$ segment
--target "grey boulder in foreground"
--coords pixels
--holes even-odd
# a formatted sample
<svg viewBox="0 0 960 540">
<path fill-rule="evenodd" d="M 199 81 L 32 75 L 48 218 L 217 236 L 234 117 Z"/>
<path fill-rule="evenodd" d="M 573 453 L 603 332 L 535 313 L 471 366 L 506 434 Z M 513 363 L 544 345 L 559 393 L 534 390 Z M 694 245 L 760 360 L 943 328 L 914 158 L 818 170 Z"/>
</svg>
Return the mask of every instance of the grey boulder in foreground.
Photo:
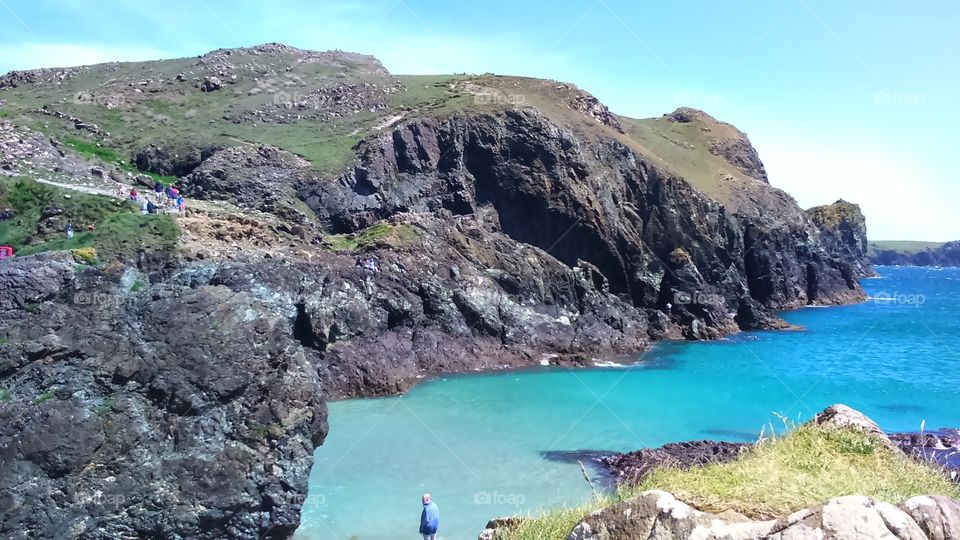
<svg viewBox="0 0 960 540">
<path fill-rule="evenodd" d="M 849 496 L 836 498 L 813 508 L 798 511 L 778 520 L 754 521 L 734 512 L 715 514 L 700 512 L 663 491 L 652 490 L 589 515 L 572 530 L 566 540 L 620 540 L 695 538 L 705 540 L 789 539 L 848 540 L 860 539 L 943 540 L 960 538 L 960 502 L 942 496 L 917 496 L 896 506 L 863 496 Z"/>
</svg>

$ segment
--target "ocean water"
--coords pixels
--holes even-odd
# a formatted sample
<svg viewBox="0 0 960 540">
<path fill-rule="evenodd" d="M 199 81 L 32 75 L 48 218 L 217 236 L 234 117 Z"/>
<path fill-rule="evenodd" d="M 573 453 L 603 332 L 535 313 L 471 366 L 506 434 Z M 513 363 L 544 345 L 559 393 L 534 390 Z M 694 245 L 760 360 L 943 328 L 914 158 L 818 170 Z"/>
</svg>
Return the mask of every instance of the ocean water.
<svg viewBox="0 0 960 540">
<path fill-rule="evenodd" d="M 297 540 L 389 540 L 417 537 L 421 493 L 431 491 L 441 510 L 440 539 L 474 539 L 490 517 L 528 513 L 555 505 L 580 503 L 591 495 L 577 463 L 545 459 L 544 453 L 586 450 L 628 451 L 675 441 L 706 438 L 739 441 L 753 440 L 767 424 L 781 425 L 776 414 L 803 421 L 832 403 L 842 402 L 865 412 L 888 431 L 905 431 L 960 426 L 960 270 L 879 267 L 880 277 L 863 281 L 872 300 L 856 306 L 805 309 L 784 314 L 789 322 L 805 327 L 804 331 L 743 333 L 724 341 L 705 343 L 663 343 L 631 360 L 638 362 L 630 367 L 581 370 L 552 369 L 447 377 L 423 383 L 402 397 L 330 403 L 330 435 L 316 456 Z"/>
</svg>

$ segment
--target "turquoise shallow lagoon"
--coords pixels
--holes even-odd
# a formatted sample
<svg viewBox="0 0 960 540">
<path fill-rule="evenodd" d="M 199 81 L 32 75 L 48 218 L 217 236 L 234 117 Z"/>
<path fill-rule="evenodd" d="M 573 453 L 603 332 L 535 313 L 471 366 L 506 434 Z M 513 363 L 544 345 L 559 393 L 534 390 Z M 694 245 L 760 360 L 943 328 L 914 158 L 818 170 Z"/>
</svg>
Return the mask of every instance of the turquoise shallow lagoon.
<svg viewBox="0 0 960 540">
<path fill-rule="evenodd" d="M 632 367 L 582 370 L 544 370 L 446 377 L 421 384 L 403 397 L 338 402 L 330 404 L 330 436 L 317 452 L 298 540 L 389 540 L 418 537 L 419 495 L 431 491 L 441 510 L 440 539 L 475 539 L 489 517 L 530 513 L 551 505 L 575 504 L 591 496 L 577 464 L 545 460 L 542 452 L 591 449 L 623 451 L 688 439 L 753 440 L 765 423 L 778 422 L 773 413 L 804 420 L 831 403 L 842 402 L 862 410 L 891 432 L 917 430 L 923 420 L 928 428 L 960 426 L 960 269 L 878 268 L 881 277 L 863 282 L 873 299 L 860 305 L 831 308 L 811 308 L 785 314 L 786 319 L 807 329 L 799 332 L 753 332 L 712 343 L 665 343 L 638 357 Z"/>
</svg>

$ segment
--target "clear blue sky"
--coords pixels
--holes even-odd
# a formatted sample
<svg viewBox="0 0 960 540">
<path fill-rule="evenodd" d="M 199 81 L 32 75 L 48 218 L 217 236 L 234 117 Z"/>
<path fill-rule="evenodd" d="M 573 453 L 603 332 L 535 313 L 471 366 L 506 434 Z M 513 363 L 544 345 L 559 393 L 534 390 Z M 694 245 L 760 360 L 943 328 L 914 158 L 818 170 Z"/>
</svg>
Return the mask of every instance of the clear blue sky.
<svg viewBox="0 0 960 540">
<path fill-rule="evenodd" d="M 960 174 L 955 163 L 960 102 L 960 5 L 954 1 L 777 0 L 759 1 L 524 0 L 468 2 L 429 0 L 240 1 L 182 0 L 143 2 L 132 0 L 0 0 L 0 70 L 193 55 L 213 49 L 276 41 L 311 49 L 340 49 L 375 54 L 394 73 L 490 72 L 544 77 L 573 82 L 595 94 L 618 113 L 634 116 L 657 116 L 684 104 L 700 108 L 747 131 L 768 167 L 772 183 L 790 192 L 805 207 L 844 198 L 864 205 L 872 239 L 960 239 Z"/>
</svg>

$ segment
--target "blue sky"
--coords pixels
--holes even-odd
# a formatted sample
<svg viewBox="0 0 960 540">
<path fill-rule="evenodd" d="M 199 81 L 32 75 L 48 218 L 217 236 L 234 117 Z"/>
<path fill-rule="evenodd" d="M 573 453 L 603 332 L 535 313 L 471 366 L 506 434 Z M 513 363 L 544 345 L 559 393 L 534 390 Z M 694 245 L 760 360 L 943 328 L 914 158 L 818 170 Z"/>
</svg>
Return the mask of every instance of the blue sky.
<svg viewBox="0 0 960 540">
<path fill-rule="evenodd" d="M 658 116 L 684 104 L 700 108 L 747 131 L 768 167 L 773 184 L 790 192 L 805 207 L 832 202 L 841 196 L 864 206 L 872 239 L 960 239 L 960 175 L 954 161 L 960 105 L 960 4 L 953 1 L 890 2 L 885 0 L 651 1 L 608 0 L 451 2 L 436 0 L 309 1 L 273 2 L 195 0 L 144 2 L 129 0 L 0 0 L 0 70 L 196 55 L 212 49 L 278 41 L 303 48 L 348 50 L 375 54 L 394 73 L 490 72 L 543 77 L 573 82 L 596 95 L 618 113 L 637 117 Z"/>
</svg>

